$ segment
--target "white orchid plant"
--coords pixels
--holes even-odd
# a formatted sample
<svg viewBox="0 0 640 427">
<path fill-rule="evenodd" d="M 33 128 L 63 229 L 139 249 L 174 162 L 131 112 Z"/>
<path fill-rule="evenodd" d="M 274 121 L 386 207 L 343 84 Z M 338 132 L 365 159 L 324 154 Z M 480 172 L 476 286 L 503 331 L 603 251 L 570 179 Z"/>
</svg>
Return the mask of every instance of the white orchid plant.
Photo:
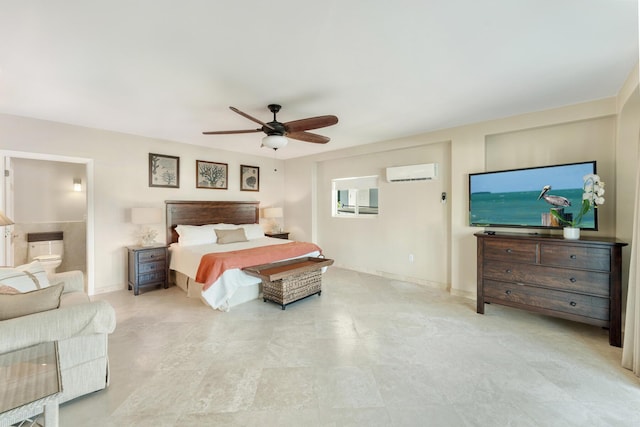
<svg viewBox="0 0 640 427">
<path fill-rule="evenodd" d="M 584 216 L 593 208 L 594 209 L 603 204 L 604 204 L 605 200 L 603 196 L 605 192 L 604 188 L 605 184 L 598 175 L 592 174 L 588 174 L 583 177 L 583 196 L 580 210 L 576 216 L 571 220 L 567 220 L 555 210 L 551 210 L 551 214 L 562 224 L 568 227 L 572 227 L 579 228 Z"/>
</svg>

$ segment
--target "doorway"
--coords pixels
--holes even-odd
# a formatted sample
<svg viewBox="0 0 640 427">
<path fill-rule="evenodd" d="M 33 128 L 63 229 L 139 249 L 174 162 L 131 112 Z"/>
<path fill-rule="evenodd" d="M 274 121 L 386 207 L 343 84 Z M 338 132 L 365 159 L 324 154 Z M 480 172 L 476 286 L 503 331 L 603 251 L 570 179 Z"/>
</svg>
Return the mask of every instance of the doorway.
<svg viewBox="0 0 640 427">
<path fill-rule="evenodd" d="M 6 228 L 5 233 L 1 233 L 0 256 L 0 265 L 17 265 L 27 262 L 27 234 L 33 232 L 63 231 L 65 251 L 63 262 L 57 271 L 80 270 L 85 272 L 87 291 L 91 296 L 94 288 L 93 253 L 93 199 L 92 195 L 93 161 L 89 159 L 33 153 L 9 151 L 0 151 L 2 158 L 4 183 L 0 187 L 0 209 L 16 223 Z"/>
</svg>

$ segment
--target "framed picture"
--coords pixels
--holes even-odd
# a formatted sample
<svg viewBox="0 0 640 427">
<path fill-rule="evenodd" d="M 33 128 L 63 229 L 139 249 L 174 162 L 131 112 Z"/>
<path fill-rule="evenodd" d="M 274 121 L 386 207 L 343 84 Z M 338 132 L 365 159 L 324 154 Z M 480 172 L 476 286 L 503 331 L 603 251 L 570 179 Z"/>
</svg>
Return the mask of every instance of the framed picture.
<svg viewBox="0 0 640 427">
<path fill-rule="evenodd" d="M 196 188 L 213 189 L 228 189 L 228 164 L 224 163 L 210 162 L 206 161 L 196 160 Z"/>
<path fill-rule="evenodd" d="M 179 157 L 165 155 L 152 153 L 149 153 L 149 187 L 179 188 Z"/>
<path fill-rule="evenodd" d="M 259 167 L 244 165 L 240 165 L 240 175 L 241 179 L 240 190 L 243 191 L 259 191 Z"/>
</svg>

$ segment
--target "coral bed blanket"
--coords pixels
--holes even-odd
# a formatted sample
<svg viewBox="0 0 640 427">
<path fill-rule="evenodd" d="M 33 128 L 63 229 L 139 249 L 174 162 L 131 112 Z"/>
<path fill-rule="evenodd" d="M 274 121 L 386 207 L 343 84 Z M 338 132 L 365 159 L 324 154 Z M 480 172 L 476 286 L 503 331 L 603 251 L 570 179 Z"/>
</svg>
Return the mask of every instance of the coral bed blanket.
<svg viewBox="0 0 640 427">
<path fill-rule="evenodd" d="M 265 246 L 248 249 L 218 253 L 210 253 L 202 256 L 196 275 L 196 281 L 203 284 L 203 290 L 208 289 L 226 270 L 238 268 L 239 269 L 246 267 L 264 264 L 294 258 L 316 251 L 321 252 L 321 249 L 315 244 L 308 242 L 293 242 L 286 244 Z"/>
</svg>

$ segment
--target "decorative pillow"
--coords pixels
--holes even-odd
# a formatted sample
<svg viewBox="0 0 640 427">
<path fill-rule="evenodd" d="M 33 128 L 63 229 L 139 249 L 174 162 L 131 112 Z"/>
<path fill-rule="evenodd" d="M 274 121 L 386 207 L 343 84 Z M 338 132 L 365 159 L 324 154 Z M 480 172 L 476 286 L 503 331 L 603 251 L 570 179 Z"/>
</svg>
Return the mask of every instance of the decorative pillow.
<svg viewBox="0 0 640 427">
<path fill-rule="evenodd" d="M 60 298 L 64 288 L 64 284 L 60 283 L 49 287 L 24 293 L 10 294 L 0 294 L 0 320 L 6 320 L 27 315 L 50 310 L 58 308 L 60 304 Z"/>
<path fill-rule="evenodd" d="M 33 262 L 13 268 L 0 268 L 0 283 L 7 286 L 11 286 L 21 292 L 26 292 L 47 287 L 50 285 L 45 271 L 39 261 L 33 261 Z"/>
<path fill-rule="evenodd" d="M 181 246 L 188 246 L 215 243 L 216 241 L 216 236 L 213 232 L 213 225 L 204 225 L 200 226 L 188 225 L 176 225 L 176 231 L 179 235 L 178 242 Z"/>
<path fill-rule="evenodd" d="M 239 229 L 227 230 L 220 230 L 216 229 L 215 232 L 217 236 L 217 244 L 224 244 L 236 242 L 242 242 L 247 241 L 245 232 L 243 228 L 237 228 Z"/>
<path fill-rule="evenodd" d="M 260 238 L 265 237 L 264 231 L 261 225 L 259 224 L 244 224 L 240 226 L 240 227 L 244 229 L 246 237 L 248 240 Z"/>
</svg>

